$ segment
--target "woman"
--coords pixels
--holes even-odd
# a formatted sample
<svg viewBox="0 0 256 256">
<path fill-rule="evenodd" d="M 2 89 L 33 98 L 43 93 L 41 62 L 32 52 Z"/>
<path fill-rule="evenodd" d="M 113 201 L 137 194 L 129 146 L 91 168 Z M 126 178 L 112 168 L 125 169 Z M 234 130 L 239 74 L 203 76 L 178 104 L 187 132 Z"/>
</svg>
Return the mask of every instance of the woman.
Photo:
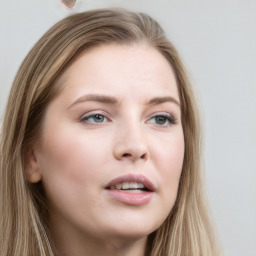
<svg viewBox="0 0 256 256">
<path fill-rule="evenodd" d="M 165 36 L 160 26 L 149 16 L 124 10 L 106 9 L 85 12 L 66 18 L 55 25 L 43 36 L 26 57 L 17 74 L 9 97 L 1 135 L 1 251 L 3 256 L 16 255 L 22 256 L 33 255 L 39 256 L 58 255 L 62 256 L 97 255 L 155 255 L 181 256 L 190 255 L 219 255 L 205 205 L 200 157 L 200 133 L 194 96 L 183 66 L 175 49 Z"/>
</svg>

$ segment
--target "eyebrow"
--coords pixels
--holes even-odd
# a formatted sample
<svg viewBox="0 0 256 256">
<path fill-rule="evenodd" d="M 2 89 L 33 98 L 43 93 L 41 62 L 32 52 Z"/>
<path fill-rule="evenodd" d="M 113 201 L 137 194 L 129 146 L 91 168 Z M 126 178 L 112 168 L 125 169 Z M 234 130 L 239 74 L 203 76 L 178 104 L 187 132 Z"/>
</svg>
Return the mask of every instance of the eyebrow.
<svg viewBox="0 0 256 256">
<path fill-rule="evenodd" d="M 76 101 L 72 103 L 69 107 L 70 108 L 75 105 L 86 101 L 94 101 L 106 104 L 110 104 L 113 105 L 118 104 L 118 99 L 114 97 L 110 96 L 101 95 L 95 94 L 88 94 L 90 95 L 85 95 L 81 97 L 79 97 Z"/>
<path fill-rule="evenodd" d="M 168 96 L 164 96 L 166 97 L 155 97 L 149 100 L 150 101 L 146 104 L 149 105 L 156 105 L 161 104 L 167 102 L 171 102 L 177 105 L 178 106 L 180 106 L 180 104 L 174 97 Z"/>
<path fill-rule="evenodd" d="M 95 94 L 89 94 L 78 98 L 77 100 L 72 103 L 69 107 L 70 108 L 75 105 L 81 103 L 88 101 L 93 101 L 102 103 L 106 104 L 115 105 L 119 104 L 119 100 L 116 97 L 103 95 Z M 168 102 L 170 102 L 175 104 L 180 107 L 180 103 L 173 97 L 169 96 L 165 96 L 163 97 L 155 97 L 146 102 L 146 105 L 155 105 L 162 104 Z"/>
</svg>

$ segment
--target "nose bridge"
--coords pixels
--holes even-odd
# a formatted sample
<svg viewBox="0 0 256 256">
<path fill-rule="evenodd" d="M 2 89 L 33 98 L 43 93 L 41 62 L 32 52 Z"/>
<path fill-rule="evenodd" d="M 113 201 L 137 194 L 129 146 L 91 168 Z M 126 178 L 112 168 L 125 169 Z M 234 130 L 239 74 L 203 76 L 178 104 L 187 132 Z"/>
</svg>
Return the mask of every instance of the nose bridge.
<svg viewBox="0 0 256 256">
<path fill-rule="evenodd" d="M 144 159 L 144 160 L 148 158 L 149 154 L 147 142 L 144 131 L 142 122 L 140 122 L 139 118 L 130 118 L 127 120 L 122 122 L 120 125 L 119 129 L 117 129 L 116 140 L 114 148 L 114 151 L 115 157 L 119 159 L 119 160 L 124 159 L 129 159 L 133 161 L 135 161 L 138 159 Z"/>
</svg>

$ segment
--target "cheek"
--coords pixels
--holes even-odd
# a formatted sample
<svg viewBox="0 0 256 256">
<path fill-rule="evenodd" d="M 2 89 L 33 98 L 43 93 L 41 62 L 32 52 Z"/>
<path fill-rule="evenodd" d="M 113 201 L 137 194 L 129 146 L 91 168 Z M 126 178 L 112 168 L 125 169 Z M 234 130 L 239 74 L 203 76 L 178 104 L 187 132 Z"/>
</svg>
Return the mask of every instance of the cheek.
<svg viewBox="0 0 256 256">
<path fill-rule="evenodd" d="M 47 186 L 52 186 L 59 187 L 59 189 L 63 189 L 74 188 L 75 190 L 87 184 L 92 184 L 98 179 L 97 166 L 100 153 L 99 149 L 96 150 L 88 138 L 83 138 L 82 135 L 66 130 L 58 130 L 58 133 L 47 134 L 46 139 L 44 142 L 41 150 L 39 151 L 38 158 L 39 167 L 42 174 L 43 183 Z"/>
<path fill-rule="evenodd" d="M 38 153 L 38 157 L 39 167 L 42 174 L 42 180 L 48 202 L 52 212 L 60 211 L 69 215 L 77 214 L 82 205 L 97 205 L 100 192 L 100 186 L 102 179 L 102 174 L 100 171 L 100 166 L 102 166 L 102 149 L 94 146 L 95 144 L 90 141 L 90 138 L 86 138 L 80 133 L 76 133 L 63 129 L 56 133 L 47 134 L 47 140 L 44 141 L 42 149 Z M 70 212 L 71 208 L 74 213 Z"/>
<path fill-rule="evenodd" d="M 180 178 L 183 164 L 184 154 L 184 141 L 183 136 L 178 136 L 165 143 L 162 147 L 158 149 L 158 160 L 157 158 L 158 169 L 162 184 L 160 194 L 161 192 L 162 197 L 165 201 L 165 205 L 168 213 L 170 211 L 176 199 L 179 183 Z"/>
<path fill-rule="evenodd" d="M 160 167 L 160 171 L 164 176 L 168 177 L 172 180 L 176 180 L 171 178 L 179 177 L 180 176 L 183 163 L 184 155 L 184 140 L 183 136 L 177 136 L 167 141 L 158 148 L 156 148 L 157 152 L 156 154 L 158 159 L 157 160 L 158 163 Z"/>
</svg>

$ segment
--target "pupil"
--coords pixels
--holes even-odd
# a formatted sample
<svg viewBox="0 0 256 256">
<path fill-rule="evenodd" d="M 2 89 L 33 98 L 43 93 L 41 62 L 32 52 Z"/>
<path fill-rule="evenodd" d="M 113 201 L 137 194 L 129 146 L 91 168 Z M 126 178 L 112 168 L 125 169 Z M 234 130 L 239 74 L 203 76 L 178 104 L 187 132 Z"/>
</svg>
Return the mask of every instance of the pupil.
<svg viewBox="0 0 256 256">
<path fill-rule="evenodd" d="M 103 116 L 101 115 L 95 115 L 95 120 L 96 122 L 100 122 L 103 121 Z"/>
<path fill-rule="evenodd" d="M 156 119 L 157 123 L 160 124 L 165 124 L 166 120 L 166 117 L 160 116 L 159 115 Z"/>
</svg>

